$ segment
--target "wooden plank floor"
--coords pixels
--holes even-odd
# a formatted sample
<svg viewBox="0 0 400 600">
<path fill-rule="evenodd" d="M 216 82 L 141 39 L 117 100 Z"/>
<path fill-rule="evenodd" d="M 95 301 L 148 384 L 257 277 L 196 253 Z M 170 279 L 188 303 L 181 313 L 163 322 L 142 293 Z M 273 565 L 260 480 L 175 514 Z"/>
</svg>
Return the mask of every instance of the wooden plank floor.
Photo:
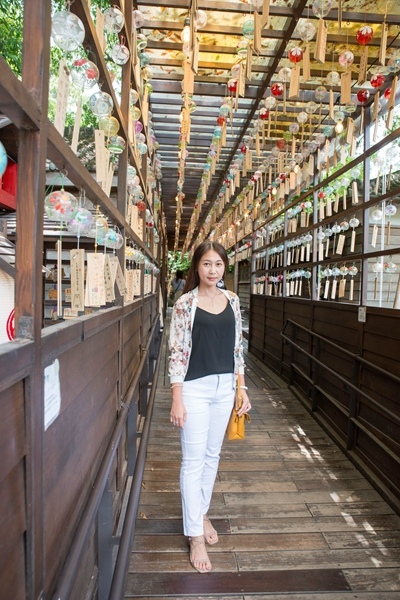
<svg viewBox="0 0 400 600">
<path fill-rule="evenodd" d="M 179 475 L 180 452 L 178 431 L 169 424 L 170 393 L 166 376 L 166 349 L 160 374 L 136 530 L 124 598 L 158 599 L 259 600 L 400 600 L 400 519 L 348 460 L 279 379 L 269 372 L 258 359 L 248 354 L 246 361 L 246 376 L 253 404 L 252 419 L 244 442 L 224 442 L 211 508 L 209 514 L 220 535 L 219 544 L 208 548 L 214 570 L 208 574 L 197 574 L 189 564 L 187 543 L 182 533 Z"/>
</svg>

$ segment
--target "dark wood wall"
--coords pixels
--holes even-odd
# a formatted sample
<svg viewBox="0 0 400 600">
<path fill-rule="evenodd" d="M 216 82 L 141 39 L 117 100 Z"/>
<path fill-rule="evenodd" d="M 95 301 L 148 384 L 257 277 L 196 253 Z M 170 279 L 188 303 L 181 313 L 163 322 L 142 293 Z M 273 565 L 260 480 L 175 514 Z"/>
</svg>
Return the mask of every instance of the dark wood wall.
<svg viewBox="0 0 400 600">
<path fill-rule="evenodd" d="M 384 495 L 396 510 L 400 512 L 400 392 L 399 381 L 379 371 L 379 368 L 400 378 L 399 344 L 400 334 L 400 316 L 389 310 L 368 307 L 366 323 L 358 322 L 358 307 L 350 305 L 334 305 L 330 303 L 316 302 L 252 295 L 250 309 L 249 349 L 290 384 L 291 389 L 309 409 L 338 443 Z M 378 371 L 351 356 L 355 355 L 377 366 Z M 296 346 L 292 345 L 282 336 L 282 332 L 294 342 Z M 350 383 L 368 396 L 353 391 Z M 317 336 L 313 336 L 310 331 L 335 344 L 331 345 Z M 320 362 L 312 361 L 303 351 L 316 358 Z"/>
<path fill-rule="evenodd" d="M 81 516 L 94 482 L 128 388 L 137 373 L 142 352 L 158 314 L 155 295 L 122 307 L 109 309 L 76 321 L 56 325 L 43 331 L 41 352 L 43 369 L 58 358 L 60 367 L 61 409 L 59 415 L 46 431 L 36 425 L 32 428 L 31 417 L 37 407 L 43 412 L 43 399 L 31 396 L 29 375 L 34 357 L 34 343 L 17 342 L 2 346 L 0 350 L 0 403 L 2 418 L 0 422 L 0 576 L 0 598 L 18 600 L 33 598 L 31 573 L 39 564 L 43 574 L 45 597 L 51 598 Z M 97 528 L 94 524 L 75 582 L 71 600 L 84 598 L 97 564 Z M 122 494 L 127 476 L 127 450 L 124 438 L 109 479 L 113 497 L 113 514 L 115 524 L 121 511 Z M 34 493 L 33 480 L 39 470 L 31 450 L 33 436 L 41 436 L 43 449 L 43 490 L 39 495 Z M 32 526 L 39 516 L 42 525 L 43 537 Z M 146 391 L 149 382 L 142 378 L 142 382 Z M 34 555 L 36 546 L 43 551 Z"/>
</svg>

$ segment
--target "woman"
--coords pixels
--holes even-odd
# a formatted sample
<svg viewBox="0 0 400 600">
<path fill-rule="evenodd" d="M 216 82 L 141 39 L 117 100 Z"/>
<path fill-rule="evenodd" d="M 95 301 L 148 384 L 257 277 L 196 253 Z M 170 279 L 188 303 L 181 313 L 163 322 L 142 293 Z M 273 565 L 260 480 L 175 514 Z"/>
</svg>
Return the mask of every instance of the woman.
<svg viewBox="0 0 400 600">
<path fill-rule="evenodd" d="M 175 278 L 171 280 L 169 300 L 170 300 L 172 306 L 178 298 L 182 295 L 185 284 L 185 279 L 183 279 L 183 270 L 176 270 Z"/>
<path fill-rule="evenodd" d="M 245 385 L 240 306 L 238 297 L 232 292 L 216 287 L 228 265 L 227 254 L 222 245 L 206 240 L 196 248 L 182 295 L 174 305 L 171 321 L 169 371 L 172 395 L 170 422 L 181 429 L 182 461 L 180 475 L 184 533 L 188 537 L 190 549 L 190 562 L 197 571 L 203 574 L 212 570 L 205 543 L 212 545 L 218 542 L 218 535 L 207 516 L 218 467 L 220 452 L 225 432 L 234 401 L 237 375 L 243 392 L 243 403 L 239 415 L 251 409 Z"/>
</svg>

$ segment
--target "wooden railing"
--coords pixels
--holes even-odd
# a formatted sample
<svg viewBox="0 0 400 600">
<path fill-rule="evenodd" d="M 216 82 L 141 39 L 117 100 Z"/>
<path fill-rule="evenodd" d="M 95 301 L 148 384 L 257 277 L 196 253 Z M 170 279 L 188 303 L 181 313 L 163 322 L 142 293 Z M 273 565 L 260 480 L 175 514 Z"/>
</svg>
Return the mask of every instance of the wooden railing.
<svg viewBox="0 0 400 600">
<path fill-rule="evenodd" d="M 287 319 L 280 335 L 290 347 L 289 370 L 289 387 L 310 410 L 353 461 L 383 495 L 396 511 L 400 513 L 400 491 L 398 474 L 400 470 L 399 438 L 397 434 L 400 428 L 400 418 L 395 406 L 400 386 L 400 377 L 378 366 L 291 319 Z M 347 362 L 343 374 L 339 365 L 343 365 L 342 360 Z M 373 384 L 374 379 L 380 381 L 380 389 Z M 336 381 L 335 387 L 329 381 Z M 343 429 L 347 422 L 347 432 Z M 301 341 L 297 340 L 301 333 Z"/>
<path fill-rule="evenodd" d="M 161 338 L 157 302 L 154 294 L 124 306 L 111 308 L 73 321 L 60 323 L 43 330 L 39 358 L 39 378 L 43 378 L 46 367 L 58 361 L 58 377 L 60 405 L 54 421 L 44 429 L 44 409 L 49 399 L 35 393 L 31 385 L 31 375 L 38 361 L 34 343 L 25 340 L 0 346 L 0 404 L 2 408 L 2 419 L 0 423 L 0 448 L 2 456 L 0 467 L 0 510 L 2 526 L 2 551 L 0 555 L 0 596 L 21 600 L 38 598 L 34 588 L 40 588 L 44 597 L 80 600 L 84 597 L 104 599 L 108 597 L 112 576 L 112 551 L 118 541 L 116 533 L 120 526 L 127 486 L 135 470 L 139 437 L 138 420 L 142 424 L 148 412 L 149 385 L 153 380 Z"/>
</svg>

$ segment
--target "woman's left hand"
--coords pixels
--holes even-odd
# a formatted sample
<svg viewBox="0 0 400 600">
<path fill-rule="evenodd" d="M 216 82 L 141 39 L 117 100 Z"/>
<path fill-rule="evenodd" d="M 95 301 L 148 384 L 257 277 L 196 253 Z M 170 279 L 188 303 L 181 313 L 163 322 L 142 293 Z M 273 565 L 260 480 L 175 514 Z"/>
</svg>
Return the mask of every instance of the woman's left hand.
<svg viewBox="0 0 400 600">
<path fill-rule="evenodd" d="M 242 389 L 241 391 L 242 393 L 242 404 L 241 408 L 237 411 L 238 416 L 240 416 L 243 414 L 248 412 L 252 408 L 251 405 L 250 401 L 247 394 L 247 391 Z"/>
</svg>

